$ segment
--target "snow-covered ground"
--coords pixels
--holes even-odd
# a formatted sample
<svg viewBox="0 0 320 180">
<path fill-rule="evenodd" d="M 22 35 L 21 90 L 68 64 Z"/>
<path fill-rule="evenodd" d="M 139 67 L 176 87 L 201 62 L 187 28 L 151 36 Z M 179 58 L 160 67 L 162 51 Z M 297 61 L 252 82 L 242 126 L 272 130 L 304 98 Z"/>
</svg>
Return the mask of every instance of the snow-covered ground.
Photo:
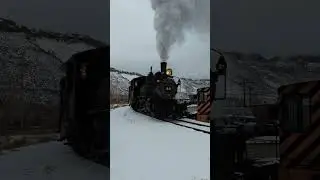
<svg viewBox="0 0 320 180">
<path fill-rule="evenodd" d="M 3 180 L 86 180 L 90 179 L 99 180 L 109 180 L 109 170 L 108 168 L 87 160 L 81 158 L 75 155 L 75 153 L 69 147 L 62 144 L 58 142 L 48 142 L 50 143 L 45 143 L 21 148 L 17 151 L 7 153 L 0 155 L 0 179 Z"/>
<path fill-rule="evenodd" d="M 165 122 L 162 122 L 135 112 L 127 106 L 115 109 L 110 112 L 111 137 L 110 174 L 110 179 L 115 180 L 162 180 L 166 179 L 175 180 L 210 180 L 210 135 L 206 134 Z"/>
</svg>

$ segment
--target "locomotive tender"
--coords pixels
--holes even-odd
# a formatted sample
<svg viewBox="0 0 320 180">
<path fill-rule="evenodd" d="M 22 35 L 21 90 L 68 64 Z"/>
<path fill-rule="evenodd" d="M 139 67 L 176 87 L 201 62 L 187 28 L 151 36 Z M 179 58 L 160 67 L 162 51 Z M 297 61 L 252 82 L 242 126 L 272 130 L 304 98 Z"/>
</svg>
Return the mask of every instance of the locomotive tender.
<svg viewBox="0 0 320 180">
<path fill-rule="evenodd" d="M 73 148 L 75 152 L 84 157 L 97 161 L 102 164 L 108 166 L 109 160 L 109 154 L 110 124 L 108 120 L 109 114 L 109 71 L 109 59 L 110 47 L 103 47 L 74 54 L 63 66 L 65 70 L 65 76 L 61 79 L 60 84 L 61 101 L 60 108 L 60 140 L 67 140 L 68 144 Z"/>
<path fill-rule="evenodd" d="M 163 119 L 170 118 L 172 119 L 179 118 L 185 115 L 187 108 L 187 104 L 179 104 L 175 98 L 177 91 L 178 87 L 181 83 L 180 79 L 176 83 L 172 74 L 172 69 L 167 69 L 167 62 L 161 62 L 161 71 L 153 74 L 152 67 L 148 75 L 135 78 L 131 80 L 129 90 L 129 103 L 133 110 L 159 119 Z"/>
</svg>

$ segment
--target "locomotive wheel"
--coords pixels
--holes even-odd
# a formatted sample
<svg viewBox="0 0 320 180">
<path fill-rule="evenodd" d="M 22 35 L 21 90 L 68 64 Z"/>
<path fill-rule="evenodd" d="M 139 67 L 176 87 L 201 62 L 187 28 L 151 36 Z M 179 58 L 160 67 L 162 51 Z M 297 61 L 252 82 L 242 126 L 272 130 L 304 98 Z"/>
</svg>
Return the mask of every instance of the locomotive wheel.
<svg viewBox="0 0 320 180">
<path fill-rule="evenodd" d="M 135 102 L 131 102 L 130 105 L 132 108 L 132 109 L 136 110 L 136 104 L 135 106 L 136 103 Z"/>
<path fill-rule="evenodd" d="M 75 151 L 80 155 L 87 158 L 88 156 L 89 158 L 91 147 L 92 146 L 88 145 L 90 144 L 84 141 L 79 139 L 72 145 L 74 146 L 72 146 Z"/>
<path fill-rule="evenodd" d="M 91 128 L 83 124 L 77 124 L 76 133 L 74 134 L 75 136 L 73 140 L 74 141 L 72 144 L 73 149 L 80 155 L 86 158 L 88 158 L 90 155 L 93 143 L 92 144 L 91 130 L 89 128 Z"/>
<path fill-rule="evenodd" d="M 133 101 L 133 102 L 131 106 L 136 112 L 138 109 L 138 104 L 139 104 L 138 100 L 137 100 Z"/>
<path fill-rule="evenodd" d="M 157 102 L 157 104 L 155 104 L 155 114 L 156 118 L 160 119 L 164 119 L 165 117 L 165 113 L 163 112 L 165 112 L 162 106 L 161 107 L 161 103 Z"/>
</svg>

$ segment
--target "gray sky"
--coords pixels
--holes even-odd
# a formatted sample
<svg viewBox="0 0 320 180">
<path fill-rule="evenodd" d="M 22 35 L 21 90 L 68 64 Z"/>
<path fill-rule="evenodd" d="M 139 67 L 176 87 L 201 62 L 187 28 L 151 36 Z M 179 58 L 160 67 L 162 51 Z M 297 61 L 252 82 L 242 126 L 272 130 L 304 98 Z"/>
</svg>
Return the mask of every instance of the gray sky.
<svg viewBox="0 0 320 180">
<path fill-rule="evenodd" d="M 0 17 L 9 18 L 30 27 L 41 28 L 59 32 L 68 32 L 85 34 L 103 42 L 108 43 L 109 41 L 109 0 L 6 0 L 0 3 Z"/>
<path fill-rule="evenodd" d="M 150 0 L 111 0 L 110 19 L 111 66 L 120 69 L 142 73 L 148 73 L 150 66 L 153 66 L 153 70 L 159 70 L 160 63 L 160 59 L 156 49 L 156 33 L 153 26 L 154 11 L 152 10 Z M 171 52 L 168 60 L 168 64 L 173 70 L 174 75 L 193 78 L 209 78 L 210 66 L 210 49 L 209 36 L 188 33 L 186 40 L 181 46 L 174 46 Z"/>
<path fill-rule="evenodd" d="M 245 52 L 256 52 L 264 54 L 268 56 L 277 55 L 289 55 L 302 53 L 311 54 L 320 54 L 319 44 L 320 40 L 320 22 L 319 24 L 320 12 L 319 10 L 320 2 L 317 0 L 244 0 L 213 0 L 211 9 L 211 46 L 225 50 L 233 50 Z"/>
</svg>

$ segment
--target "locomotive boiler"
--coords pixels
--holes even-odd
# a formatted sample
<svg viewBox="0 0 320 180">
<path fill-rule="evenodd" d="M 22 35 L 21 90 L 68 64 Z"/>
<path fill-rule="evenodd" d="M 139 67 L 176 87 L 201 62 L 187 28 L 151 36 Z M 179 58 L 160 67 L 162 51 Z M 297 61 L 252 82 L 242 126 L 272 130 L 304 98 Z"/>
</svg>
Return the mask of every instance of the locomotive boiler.
<svg viewBox="0 0 320 180">
<path fill-rule="evenodd" d="M 129 93 L 129 103 L 132 108 L 136 111 L 160 119 L 170 118 L 173 119 L 178 118 L 184 116 L 187 111 L 187 105 L 178 103 L 175 97 L 177 93 L 178 87 L 181 83 L 180 79 L 176 82 L 172 73 L 172 69 L 168 68 L 167 70 L 167 62 L 161 62 L 161 70 L 153 74 L 152 66 L 148 75 L 135 78 L 130 82 Z"/>
</svg>

